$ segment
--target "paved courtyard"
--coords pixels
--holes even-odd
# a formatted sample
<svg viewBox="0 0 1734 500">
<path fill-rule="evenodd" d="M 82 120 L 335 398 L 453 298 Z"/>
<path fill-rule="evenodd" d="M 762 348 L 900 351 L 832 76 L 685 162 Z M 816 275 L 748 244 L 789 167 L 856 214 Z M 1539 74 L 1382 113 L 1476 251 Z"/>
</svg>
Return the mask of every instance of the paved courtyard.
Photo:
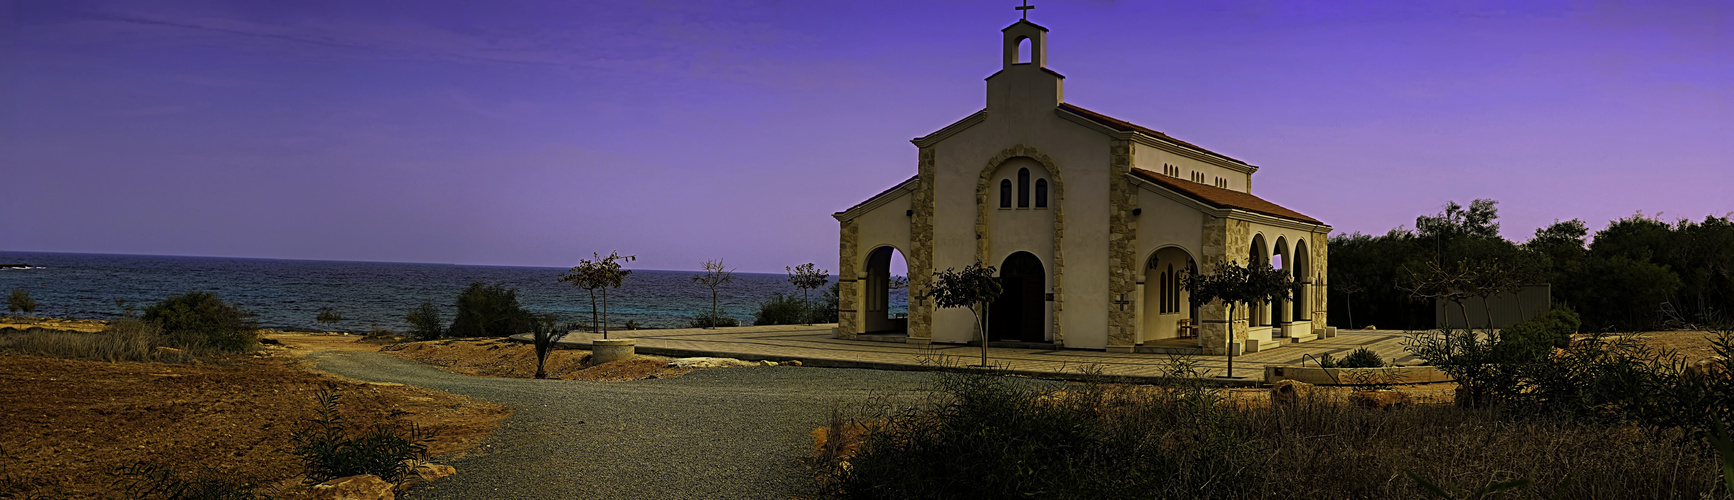
<svg viewBox="0 0 1734 500">
<path fill-rule="evenodd" d="M 924 369 L 944 360 L 957 364 L 977 364 L 980 347 L 952 344 L 912 345 L 907 343 L 834 339 L 834 324 L 818 324 L 810 326 L 790 325 L 697 329 L 611 331 L 610 338 L 635 338 L 639 354 L 684 357 L 707 356 L 759 360 L 799 360 L 809 366 L 855 367 L 883 369 Z M 1009 371 L 1034 375 L 1064 375 L 1099 369 L 1103 375 L 1137 378 L 1160 377 L 1168 370 L 1175 357 L 1167 354 L 1117 353 L 1083 349 L 1044 349 L 989 347 L 989 362 Z M 1328 353 L 1340 359 L 1355 348 L 1368 347 L 1388 361 L 1412 361 L 1401 345 L 1406 332 L 1389 330 L 1343 330 L 1336 336 L 1235 357 L 1234 373 L 1250 382 L 1262 380 L 1264 367 L 1299 364 L 1304 353 L 1316 356 Z M 1192 355 L 1188 358 L 1210 377 L 1226 374 L 1226 359 L 1222 356 Z M 596 334 L 575 331 L 561 342 L 564 347 L 588 348 Z"/>
</svg>

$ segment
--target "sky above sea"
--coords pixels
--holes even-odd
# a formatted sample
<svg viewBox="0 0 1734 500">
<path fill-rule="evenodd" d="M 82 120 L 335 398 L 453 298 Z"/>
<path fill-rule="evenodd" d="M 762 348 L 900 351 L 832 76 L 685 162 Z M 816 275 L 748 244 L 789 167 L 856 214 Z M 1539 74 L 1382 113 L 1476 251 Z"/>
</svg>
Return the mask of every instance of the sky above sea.
<svg viewBox="0 0 1734 500">
<path fill-rule="evenodd" d="M 915 174 L 916 148 L 908 142 L 983 108 L 986 77 L 1000 68 L 1000 29 L 1018 20 L 1014 1 L 911 2 L 187 1 L 118 2 L 0 0 L 0 250 L 179 255 L 564 267 L 593 252 L 635 254 L 637 269 L 691 269 L 718 257 L 745 272 L 774 272 L 806 261 L 836 271 L 838 212 Z M 1508 1 L 1037 1 L 1029 19 L 1050 29 L 1048 66 L 1066 75 L 1066 100 L 1260 166 L 1252 192 L 1349 232 L 1382 233 L 1439 210 L 1449 200 L 1498 199 L 1504 236 L 1521 242 L 1555 219 L 1582 218 L 1593 230 L 1632 214 L 1697 219 L 1734 213 L 1734 2 Z"/>
</svg>

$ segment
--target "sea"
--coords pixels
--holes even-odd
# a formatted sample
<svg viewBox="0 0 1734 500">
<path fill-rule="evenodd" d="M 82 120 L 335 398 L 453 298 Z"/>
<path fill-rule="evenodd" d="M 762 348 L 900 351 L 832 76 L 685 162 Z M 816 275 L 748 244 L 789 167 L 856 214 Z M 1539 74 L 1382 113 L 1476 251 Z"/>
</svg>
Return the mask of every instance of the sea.
<svg viewBox="0 0 1734 500">
<path fill-rule="evenodd" d="M 107 319 L 123 316 L 125 302 L 138 310 L 167 297 L 191 291 L 206 291 L 256 314 L 262 327 L 282 329 L 313 329 L 364 332 L 376 327 L 406 331 L 405 312 L 427 300 L 441 307 L 443 320 L 451 321 L 457 295 L 472 281 L 517 288 L 519 301 L 534 314 L 554 314 L 561 323 L 590 323 L 591 303 L 588 292 L 557 280 L 568 268 L 167 256 L 18 252 L 0 251 L 0 263 L 27 264 L 28 268 L 0 269 L 0 295 L 16 289 L 26 290 L 38 305 L 36 316 Z M 620 288 L 609 290 L 608 319 L 614 330 L 631 320 L 643 328 L 683 328 L 692 317 L 711 309 L 711 290 L 690 280 L 698 271 L 634 270 Z M 734 281 L 718 288 L 716 299 L 722 313 L 750 325 L 759 304 L 776 293 L 800 295 L 801 291 L 789 283 L 787 274 L 736 273 Z M 345 318 L 335 325 L 318 324 L 314 318 L 327 308 Z M 890 301 L 894 312 L 907 310 L 904 294 L 893 294 Z M 812 300 L 821 300 L 823 289 L 811 291 Z"/>
</svg>

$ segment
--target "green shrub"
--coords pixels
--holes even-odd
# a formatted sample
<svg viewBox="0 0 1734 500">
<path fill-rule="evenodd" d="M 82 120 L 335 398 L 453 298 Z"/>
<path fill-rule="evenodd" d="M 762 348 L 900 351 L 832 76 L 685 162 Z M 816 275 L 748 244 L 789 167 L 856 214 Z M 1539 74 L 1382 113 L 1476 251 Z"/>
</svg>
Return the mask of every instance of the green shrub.
<svg viewBox="0 0 1734 500">
<path fill-rule="evenodd" d="M 754 325 L 779 325 L 802 324 L 808 316 L 808 310 L 806 304 L 798 297 L 777 292 L 759 304 L 759 309 L 754 318 Z"/>
<path fill-rule="evenodd" d="M 739 320 L 729 316 L 705 312 L 691 318 L 688 322 L 688 328 L 694 328 L 734 327 L 740 325 Z"/>
<path fill-rule="evenodd" d="M 1566 306 L 1555 308 L 1535 317 L 1509 326 L 1500 331 L 1501 342 L 1512 342 L 1518 345 L 1541 349 L 1548 347 L 1563 348 L 1568 347 L 1572 335 L 1578 332 L 1581 325 L 1579 315 Z"/>
<path fill-rule="evenodd" d="M 112 475 L 116 477 L 111 486 L 125 498 L 141 500 L 241 500 L 264 499 L 270 497 L 255 491 L 255 486 L 238 480 L 205 465 L 201 465 L 194 473 L 188 474 L 165 462 L 141 462 L 116 470 Z"/>
<path fill-rule="evenodd" d="M 839 321 L 839 283 L 832 283 L 825 291 L 820 301 L 812 310 L 813 317 L 809 319 L 808 323 L 835 323 Z"/>
<path fill-rule="evenodd" d="M 421 304 L 407 313 L 405 319 L 410 326 L 409 334 L 419 340 L 435 340 L 444 336 L 445 331 L 439 309 L 430 301 L 423 301 Z"/>
<path fill-rule="evenodd" d="M 1343 368 L 1379 368 L 1385 365 L 1384 360 L 1376 353 L 1367 348 L 1363 347 L 1355 350 L 1346 356 L 1338 363 L 1338 367 Z"/>
<path fill-rule="evenodd" d="M 257 332 L 258 326 L 253 313 L 226 303 L 215 295 L 207 292 L 194 291 L 178 296 L 170 297 L 148 307 L 144 311 L 140 320 L 158 325 L 169 339 L 170 344 L 185 346 L 204 345 L 223 352 L 240 352 L 250 350 L 257 346 Z"/>
<path fill-rule="evenodd" d="M 516 288 L 507 288 L 499 284 L 492 285 L 476 282 L 470 284 L 457 298 L 457 312 L 447 333 L 455 337 L 503 337 L 530 331 L 534 320 L 532 316 L 518 301 Z"/>
<path fill-rule="evenodd" d="M 383 424 L 364 429 L 350 429 L 339 410 L 342 403 L 342 395 L 329 386 L 316 393 L 318 407 L 315 415 L 290 436 L 295 445 L 292 452 L 302 461 L 307 483 L 318 483 L 338 478 L 369 473 L 391 483 L 400 483 L 428 454 L 427 444 L 433 436 L 424 434 L 412 422 L 401 427 Z"/>
<path fill-rule="evenodd" d="M 34 314 L 37 307 L 36 303 L 30 296 L 28 292 L 22 289 L 14 289 L 10 294 L 8 301 L 8 313 L 16 316 L 18 312 L 22 312 L 26 314 Z"/>
</svg>

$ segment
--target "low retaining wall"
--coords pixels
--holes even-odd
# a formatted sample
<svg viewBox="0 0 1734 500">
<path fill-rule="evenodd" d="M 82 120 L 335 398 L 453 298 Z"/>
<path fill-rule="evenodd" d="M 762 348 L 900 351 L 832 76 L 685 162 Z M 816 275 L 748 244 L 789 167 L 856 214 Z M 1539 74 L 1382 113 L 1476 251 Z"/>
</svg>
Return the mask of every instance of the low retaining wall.
<svg viewBox="0 0 1734 500">
<path fill-rule="evenodd" d="M 1446 382 L 1453 381 L 1449 375 L 1433 366 L 1399 366 L 1379 368 L 1330 368 L 1287 366 L 1265 367 L 1265 382 L 1272 384 L 1284 380 L 1293 380 L 1315 385 L 1346 385 L 1363 381 L 1378 381 L 1404 385 Z"/>
</svg>

